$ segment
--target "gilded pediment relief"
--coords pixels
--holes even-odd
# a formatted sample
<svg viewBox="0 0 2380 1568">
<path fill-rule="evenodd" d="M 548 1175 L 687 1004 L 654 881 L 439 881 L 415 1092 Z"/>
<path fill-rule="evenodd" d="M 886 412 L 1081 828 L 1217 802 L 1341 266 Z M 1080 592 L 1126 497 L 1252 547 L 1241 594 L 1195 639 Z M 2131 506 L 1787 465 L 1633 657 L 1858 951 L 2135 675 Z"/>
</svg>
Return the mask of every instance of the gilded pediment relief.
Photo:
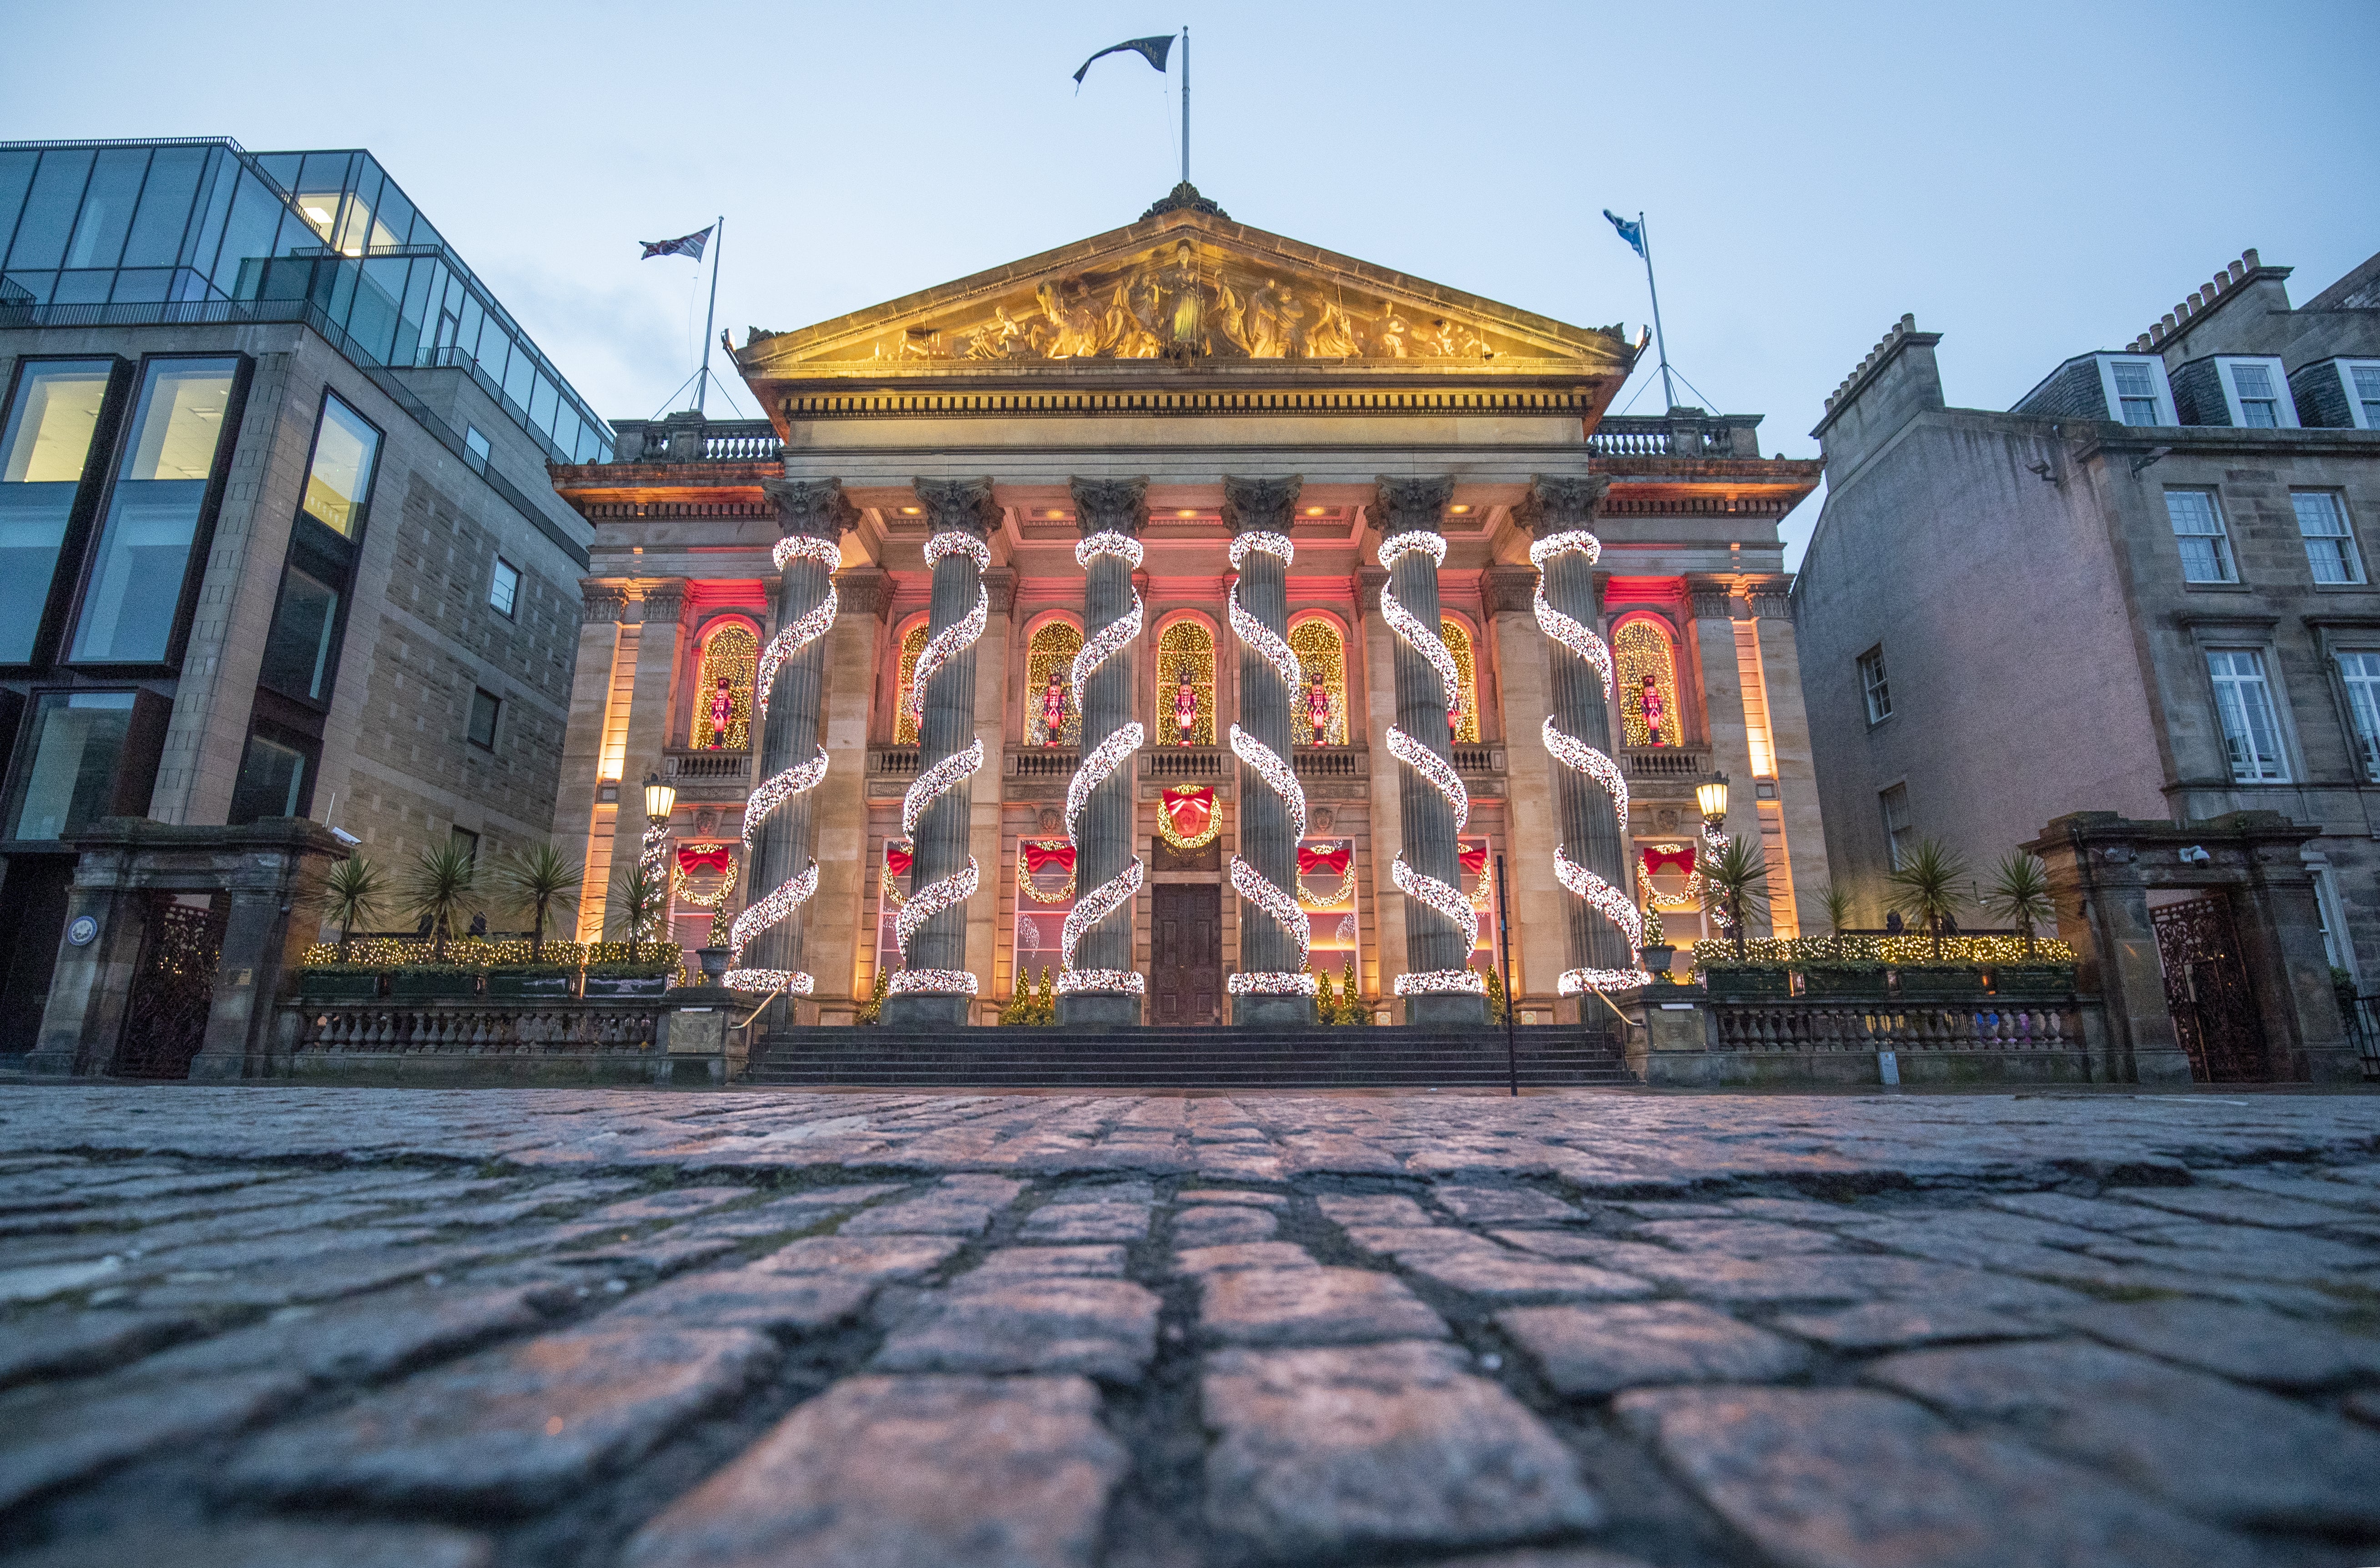
<svg viewBox="0 0 2380 1568">
<path fill-rule="evenodd" d="M 968 368 L 1032 362 L 1132 359 L 1513 362 L 1562 361 L 1598 369 L 1628 361 L 1617 326 L 1591 334 L 1515 312 L 1500 320 L 1493 307 L 1475 310 L 1373 283 L 1351 262 L 1349 273 L 1225 244 L 1208 233 L 1175 230 L 1127 250 L 1036 273 L 1022 268 L 912 297 L 918 308 L 904 314 L 897 306 L 786 335 L 755 332 L 743 355 L 747 373 L 784 375 L 827 365 Z"/>
</svg>

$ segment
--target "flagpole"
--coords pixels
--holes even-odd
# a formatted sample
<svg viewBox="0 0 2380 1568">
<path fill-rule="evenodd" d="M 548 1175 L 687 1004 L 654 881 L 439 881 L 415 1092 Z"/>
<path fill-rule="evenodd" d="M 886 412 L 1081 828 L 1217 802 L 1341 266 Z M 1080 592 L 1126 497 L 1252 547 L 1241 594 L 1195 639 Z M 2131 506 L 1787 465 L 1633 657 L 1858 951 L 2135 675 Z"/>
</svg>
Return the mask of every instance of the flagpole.
<svg viewBox="0 0 2380 1568">
<path fill-rule="evenodd" d="M 1183 70 L 1181 92 L 1182 129 L 1182 183 L 1186 186 L 1190 179 L 1190 161 L 1189 157 L 1190 139 L 1189 30 L 1186 25 L 1182 29 L 1183 47 Z"/>
<path fill-rule="evenodd" d="M 1677 407 L 1658 312 L 1658 295 L 1650 255 L 1649 235 L 1644 212 L 1639 211 L 1638 234 L 1647 268 L 1648 290 L 1651 301 L 1658 350 L 1665 393 L 1665 409 Z"/>
<path fill-rule="evenodd" d="M 723 214 L 716 217 L 710 239 L 711 259 L 711 276 L 703 340 L 705 351 L 698 379 L 697 413 L 705 412 L 707 387 L 710 378 L 710 364 L 712 323 L 715 318 L 716 290 L 718 262 L 723 234 Z"/>
</svg>

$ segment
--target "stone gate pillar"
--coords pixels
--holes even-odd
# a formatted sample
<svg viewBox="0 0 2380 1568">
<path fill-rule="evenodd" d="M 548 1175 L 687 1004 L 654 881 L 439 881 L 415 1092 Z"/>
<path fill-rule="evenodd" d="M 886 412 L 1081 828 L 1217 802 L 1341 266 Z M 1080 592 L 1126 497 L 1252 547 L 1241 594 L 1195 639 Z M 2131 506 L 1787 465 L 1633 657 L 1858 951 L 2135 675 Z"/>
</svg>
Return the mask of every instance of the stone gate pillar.
<svg viewBox="0 0 2380 1568">
<path fill-rule="evenodd" d="M 981 878 L 970 851 L 971 792 L 967 782 L 983 765 L 983 750 L 976 731 L 976 646 L 989 620 L 989 597 L 982 581 L 990 559 L 985 540 L 999 520 L 991 478 L 917 479 L 912 485 L 929 519 L 928 558 L 933 568 L 928 645 L 913 686 L 921 704 L 919 771 L 904 808 L 913 843 L 913 894 L 903 914 L 909 925 L 903 970 L 892 978 L 882 1013 L 885 1026 L 917 1029 L 961 1027 L 968 1022 L 978 978 L 965 971 L 968 903 Z"/>
<path fill-rule="evenodd" d="M 1104 761 L 1109 769 L 1094 787 L 1075 820 L 1078 910 L 1113 884 L 1120 904 L 1080 934 L 1068 976 L 1078 986 L 1058 999 L 1058 1019 L 1063 1026 L 1111 1029 L 1139 1024 L 1146 980 L 1135 971 L 1134 915 L 1140 868 L 1135 850 L 1135 746 Z M 1086 646 L 1095 645 L 1111 626 L 1128 621 L 1133 635 L 1096 666 L 1076 695 L 1082 714 L 1082 756 L 1088 770 L 1102 743 L 1135 724 L 1135 660 L 1134 654 L 1142 610 L 1132 582 L 1138 557 L 1120 549 L 1090 554 L 1086 561 Z M 1083 539 L 1109 534 L 1135 541 L 1147 521 L 1146 477 L 1123 479 L 1072 479 L 1070 487 Z M 1131 978 L 1131 985 L 1093 985 L 1079 978 L 1094 971 Z"/>
</svg>

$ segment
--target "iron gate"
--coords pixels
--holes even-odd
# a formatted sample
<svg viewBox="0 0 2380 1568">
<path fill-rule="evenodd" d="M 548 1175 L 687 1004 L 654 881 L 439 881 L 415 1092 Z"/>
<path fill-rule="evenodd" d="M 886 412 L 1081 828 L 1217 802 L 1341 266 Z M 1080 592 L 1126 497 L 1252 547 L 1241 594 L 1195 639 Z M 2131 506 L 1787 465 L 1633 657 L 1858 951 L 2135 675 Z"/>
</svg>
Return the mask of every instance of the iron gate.
<svg viewBox="0 0 2380 1568">
<path fill-rule="evenodd" d="M 2261 1024 L 2226 898 L 2216 896 L 2166 905 L 2152 911 L 2167 1000 L 2180 1041 L 2199 1080 L 2216 1082 L 2258 1081 L 2269 1077 Z"/>
<path fill-rule="evenodd" d="M 171 894 L 152 894 L 113 1072 L 118 1077 L 167 1080 L 188 1079 L 191 1062 L 203 1044 L 228 912 L 225 898 L 212 895 L 203 905 L 183 903 Z"/>
</svg>

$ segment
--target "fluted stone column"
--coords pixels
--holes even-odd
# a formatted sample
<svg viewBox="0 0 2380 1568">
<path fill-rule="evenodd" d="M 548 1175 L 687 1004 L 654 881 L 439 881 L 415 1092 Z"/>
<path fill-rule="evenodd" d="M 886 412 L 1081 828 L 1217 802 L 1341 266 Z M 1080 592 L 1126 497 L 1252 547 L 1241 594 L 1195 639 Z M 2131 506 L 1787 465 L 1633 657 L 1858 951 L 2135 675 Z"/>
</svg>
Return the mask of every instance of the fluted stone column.
<svg viewBox="0 0 2380 1568">
<path fill-rule="evenodd" d="M 1548 762 L 1555 775 L 1560 839 L 1567 856 L 1619 888 L 1635 889 L 1613 803 L 1605 790 L 1589 777 L 1557 762 Z M 1608 756 L 1612 755 L 1609 699 L 1599 672 L 1587 660 L 1548 640 L 1552 718 L 1561 730 Z M 1535 476 L 1514 516 L 1537 540 L 1578 529 L 1592 530 L 1610 481 L 1605 476 Z M 1567 926 L 1570 968 L 1626 969 L 1633 966 L 1626 936 L 1600 913 L 1566 890 L 1559 894 Z M 1601 628 L 1595 567 L 1583 554 L 1563 554 L 1546 562 L 1543 588 L 1550 607 L 1591 628 Z M 1584 1007 L 1597 1007 L 1591 998 L 1580 998 Z"/>
<path fill-rule="evenodd" d="M 1239 855 L 1267 880 L 1295 897 L 1297 833 L 1286 802 L 1245 762 L 1239 773 L 1237 838 Z M 1239 727 L 1293 766 L 1290 693 L 1262 656 L 1243 644 L 1239 660 Z M 1289 536 L 1303 478 L 1245 478 L 1224 476 L 1224 520 L 1235 537 L 1253 532 Z M 1236 587 L 1240 605 L 1247 614 L 1285 641 L 1287 631 L 1287 562 L 1254 549 L 1243 556 Z M 1238 969 L 1243 972 L 1295 971 L 1299 966 L 1298 944 L 1268 913 L 1252 906 L 1241 910 Z M 1239 995 L 1232 1000 L 1233 1024 L 1249 1028 L 1310 1027 L 1315 1021 L 1315 1002 L 1305 995 Z"/>
<path fill-rule="evenodd" d="M 1411 869 L 1454 887 L 1461 887 L 1456 825 L 1449 803 L 1412 768 L 1390 760 L 1400 775 L 1400 814 L 1404 858 Z M 1452 766 L 1448 715 L 1450 697 L 1435 669 L 1420 651 L 1391 633 L 1398 727 Z M 1455 483 L 1452 475 L 1424 477 L 1379 477 L 1373 512 L 1384 541 L 1413 531 L 1438 532 Z M 1446 917 L 1409 898 L 1405 902 L 1408 973 L 1463 969 L 1470 959 L 1460 930 Z M 1427 552 L 1414 550 L 1390 568 L 1389 591 L 1421 624 L 1435 633 L 1441 623 L 1437 563 Z M 1406 997 L 1406 1020 L 1423 1026 L 1483 1025 L 1486 1018 L 1484 997 L 1467 994 L 1424 994 Z"/>
<path fill-rule="evenodd" d="M 926 685 L 920 730 L 920 773 L 967 748 L 976 739 L 976 650 L 971 646 L 945 663 Z M 965 782 L 944 792 L 926 808 L 914 837 L 913 887 L 921 890 L 964 871 L 970 854 L 971 788 Z M 912 487 L 927 513 L 929 536 L 956 530 L 984 540 L 998 522 L 989 476 L 970 479 L 917 479 Z M 933 570 L 929 624 L 930 639 L 965 618 L 976 609 L 983 577 L 975 561 L 961 551 L 945 555 Z M 967 909 L 963 902 L 936 913 L 912 936 L 905 960 L 909 970 L 959 970 L 965 962 Z M 969 1021 L 972 999 L 966 995 L 911 993 L 888 995 L 882 1015 L 885 1026 L 916 1029 L 965 1027 Z"/>
<path fill-rule="evenodd" d="M 893 583 L 890 573 L 861 563 L 837 572 L 834 581 L 841 605 L 836 622 L 825 640 L 825 694 L 820 741 L 832 763 L 825 778 L 811 796 L 813 854 L 821 868 L 819 890 L 808 909 L 804 940 L 808 965 L 817 981 L 818 1022 L 826 1025 L 850 1025 L 859 1003 L 855 989 L 862 944 L 872 953 L 874 932 L 864 912 L 869 866 L 866 766 L 871 704 L 877 690 L 877 663 Z"/>
<path fill-rule="evenodd" d="M 1077 887 L 1086 891 L 1101 887 L 1123 873 L 1135 855 L 1135 761 L 1129 757 L 1091 795 L 1077 826 Z M 1099 666 L 1077 695 L 1083 720 L 1081 747 L 1084 754 L 1135 718 L 1136 649 L 1129 645 Z M 1111 532 L 1136 537 L 1147 522 L 1146 476 L 1123 479 L 1074 479 L 1069 483 L 1082 537 Z M 1132 610 L 1134 597 L 1131 563 L 1116 556 L 1099 556 L 1087 568 L 1085 629 L 1087 640 Z M 1136 899 L 1108 916 L 1084 936 L 1075 952 L 1075 969 L 1129 971 L 1135 968 L 1134 914 Z M 1143 998 L 1122 993 L 1079 993 L 1058 998 L 1059 1023 L 1106 1029 L 1139 1025 Z"/>
<path fill-rule="evenodd" d="M 754 785 L 815 759 L 819 752 L 828 639 L 820 635 L 779 667 L 767 694 L 768 711 L 757 745 Z M 803 791 L 787 799 L 757 827 L 744 875 L 747 901 L 765 897 L 805 871 L 813 857 L 813 794 Z M 836 479 L 763 481 L 783 536 L 817 538 L 832 545 L 856 524 L 856 513 Z M 776 602 L 777 626 L 788 625 L 815 609 L 826 597 L 832 571 L 820 561 L 793 555 L 781 572 Z M 800 911 L 753 935 L 742 956 L 742 968 L 792 971 L 804 970 L 803 918 Z M 772 1005 L 772 1022 L 786 1019 L 788 1006 L 782 1000 Z"/>
</svg>

